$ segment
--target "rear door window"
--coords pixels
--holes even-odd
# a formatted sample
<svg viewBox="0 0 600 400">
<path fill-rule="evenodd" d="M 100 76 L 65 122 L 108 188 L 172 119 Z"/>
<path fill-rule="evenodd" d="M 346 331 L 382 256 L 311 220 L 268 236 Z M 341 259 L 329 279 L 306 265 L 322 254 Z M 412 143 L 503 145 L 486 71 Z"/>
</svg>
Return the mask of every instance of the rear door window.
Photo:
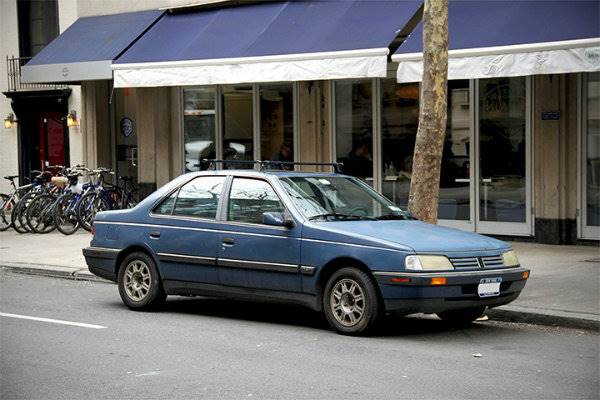
<svg viewBox="0 0 600 400">
<path fill-rule="evenodd" d="M 195 179 L 182 186 L 177 197 L 173 210 L 173 215 L 194 217 L 210 219 L 216 219 L 218 205 L 224 183 L 226 178 L 221 176 L 203 176 Z"/>
</svg>

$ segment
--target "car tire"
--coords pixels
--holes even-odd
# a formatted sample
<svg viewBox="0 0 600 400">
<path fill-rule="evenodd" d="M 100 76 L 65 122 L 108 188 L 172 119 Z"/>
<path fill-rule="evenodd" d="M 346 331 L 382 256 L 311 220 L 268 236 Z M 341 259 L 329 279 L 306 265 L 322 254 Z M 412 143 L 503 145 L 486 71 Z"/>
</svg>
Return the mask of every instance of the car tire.
<svg viewBox="0 0 600 400">
<path fill-rule="evenodd" d="M 333 329 L 342 334 L 351 335 L 357 335 L 365 333 L 373 328 L 381 315 L 383 309 L 375 283 L 369 275 L 357 268 L 347 267 L 336 271 L 329 279 L 326 284 L 322 301 L 324 313 L 328 322 Z"/>
<path fill-rule="evenodd" d="M 474 321 L 481 316 L 482 316 L 486 308 L 485 306 L 481 307 L 475 307 L 463 309 L 453 310 L 442 312 L 437 313 L 437 315 L 440 319 L 449 324 L 459 326 L 463 325 L 467 325 Z"/>
<path fill-rule="evenodd" d="M 125 257 L 120 265 L 118 276 L 118 283 L 119 293 L 124 304 L 131 309 L 136 310 L 143 310 L 150 309 L 163 303 L 166 299 L 166 295 L 163 290 L 159 274 L 155 264 L 151 257 L 142 252 L 133 252 Z"/>
</svg>

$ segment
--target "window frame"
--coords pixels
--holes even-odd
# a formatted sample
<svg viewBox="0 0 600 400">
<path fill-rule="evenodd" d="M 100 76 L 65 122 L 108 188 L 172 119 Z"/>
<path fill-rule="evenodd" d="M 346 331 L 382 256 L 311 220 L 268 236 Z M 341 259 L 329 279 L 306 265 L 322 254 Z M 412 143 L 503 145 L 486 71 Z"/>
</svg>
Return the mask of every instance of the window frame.
<svg viewBox="0 0 600 400">
<path fill-rule="evenodd" d="M 257 223 L 229 220 L 229 203 L 231 195 L 231 191 L 233 187 L 233 183 L 235 179 L 245 179 L 265 182 L 275 194 L 283 207 L 283 213 L 286 217 L 290 217 L 292 214 L 289 210 L 288 206 L 278 191 L 270 180 L 254 176 L 230 175 L 226 187 L 224 188 L 226 192 L 226 196 L 222 196 L 223 201 L 220 216 L 220 222 L 233 225 L 264 227 L 283 230 L 289 230 L 289 228 Z"/>
<path fill-rule="evenodd" d="M 153 206 L 150 211 L 149 216 L 156 218 L 163 218 L 183 220 L 201 221 L 210 222 L 221 222 L 220 217 L 222 213 L 223 201 L 225 195 L 228 190 L 229 176 L 224 174 L 206 174 L 204 175 L 199 175 L 192 177 L 179 185 L 160 198 Z M 224 179 L 222 190 L 218 200 L 216 213 L 214 218 L 199 217 L 190 215 L 177 215 L 173 213 L 182 187 L 183 187 L 197 179 L 205 178 L 208 177 L 219 177 Z M 175 200 L 169 214 L 162 214 L 156 213 L 157 208 L 158 208 L 173 195 L 175 193 Z"/>
</svg>

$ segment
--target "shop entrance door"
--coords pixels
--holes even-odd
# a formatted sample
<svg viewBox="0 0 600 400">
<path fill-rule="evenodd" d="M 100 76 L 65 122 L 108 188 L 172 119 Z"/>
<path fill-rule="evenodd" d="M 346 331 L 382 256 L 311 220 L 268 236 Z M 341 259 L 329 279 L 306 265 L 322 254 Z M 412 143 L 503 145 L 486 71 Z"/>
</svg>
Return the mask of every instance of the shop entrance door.
<svg viewBox="0 0 600 400">
<path fill-rule="evenodd" d="M 530 153 L 530 93 L 527 77 L 487 79 L 475 81 L 449 81 L 448 129 L 444 149 L 440 183 L 439 224 L 465 230 L 489 234 L 528 235 L 532 234 Z"/>
<path fill-rule="evenodd" d="M 63 114 L 58 112 L 42 112 L 40 116 L 39 125 L 39 153 L 40 167 L 51 165 L 60 165 L 64 166 L 68 165 L 67 153 L 68 149 L 66 135 L 65 123 L 63 119 Z"/>
</svg>

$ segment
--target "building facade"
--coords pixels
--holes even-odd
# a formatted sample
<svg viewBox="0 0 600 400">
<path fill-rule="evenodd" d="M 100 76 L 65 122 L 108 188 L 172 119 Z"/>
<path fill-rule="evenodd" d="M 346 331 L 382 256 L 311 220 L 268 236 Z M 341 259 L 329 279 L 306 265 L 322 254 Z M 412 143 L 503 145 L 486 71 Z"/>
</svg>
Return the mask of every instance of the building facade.
<svg viewBox="0 0 600 400">
<path fill-rule="evenodd" d="M 382 59 L 375 43 L 360 44 L 373 47 L 370 53 L 345 47 L 335 54 L 319 49 L 317 59 L 301 56 L 283 58 L 274 50 L 264 59 L 249 53 L 233 64 L 215 48 L 230 46 L 230 37 L 219 29 L 240 26 L 235 19 L 243 20 L 246 7 L 256 22 L 263 11 L 260 2 L 238 6 L 223 2 L 180 9 L 177 1 L 148 1 L 134 10 L 117 1 L 99 10 L 96 2 L 69 2 L 79 17 L 172 7 L 171 11 L 149 17 L 146 27 L 109 62 L 111 69 L 107 79 L 79 79 L 71 88 L 68 110 L 76 109 L 80 125 L 69 129 L 70 161 L 80 160 L 90 166 L 111 166 L 121 175 L 134 176 L 143 191 L 150 191 L 183 173 L 206 168 L 201 159 L 280 160 L 315 162 L 343 162 L 346 173 L 360 177 L 402 207 L 407 203 L 419 110 L 420 84 L 400 72 L 414 60 L 404 61 L 401 50 L 417 37 L 422 10 L 418 1 L 398 11 L 398 24 L 390 36 L 381 35 L 386 52 Z M 535 240 L 542 243 L 569 244 L 600 239 L 600 65 L 594 62 L 594 50 L 599 47 L 597 21 L 593 44 L 585 44 L 593 66 L 535 73 L 450 76 L 448 87 L 448 126 L 442 165 L 439 213 L 440 224 L 480 233 Z M 198 60 L 175 60 L 168 51 L 192 51 Z M 204 32 L 190 32 L 186 28 L 210 16 Z M 363 3 L 344 13 L 364 16 Z M 366 32 L 357 27 L 359 35 L 381 36 L 378 30 Z M 197 40 L 214 40 L 207 48 L 197 47 Z M 2 174 L 10 173 L 11 162 L 2 161 Z M 279 19 L 294 10 L 274 9 Z M 453 38 L 453 15 L 461 14 L 450 10 L 450 34 Z M 319 38 L 336 39 L 324 28 Z M 34 73 L 48 74 L 47 65 L 41 65 Z M 2 133 L 14 140 L 17 132 L 6 130 Z M 283 35 L 289 28 L 279 31 L 272 24 L 267 28 Z M 76 73 L 77 65 L 70 59 L 68 67 Z M 385 17 L 373 13 L 381 22 L 385 29 Z M 348 41 L 355 34 L 347 28 Z M 343 75 L 332 74 L 331 65 Z M 352 18 L 342 24 L 352 27 Z M 38 75 L 39 82 L 51 83 Z"/>
</svg>

